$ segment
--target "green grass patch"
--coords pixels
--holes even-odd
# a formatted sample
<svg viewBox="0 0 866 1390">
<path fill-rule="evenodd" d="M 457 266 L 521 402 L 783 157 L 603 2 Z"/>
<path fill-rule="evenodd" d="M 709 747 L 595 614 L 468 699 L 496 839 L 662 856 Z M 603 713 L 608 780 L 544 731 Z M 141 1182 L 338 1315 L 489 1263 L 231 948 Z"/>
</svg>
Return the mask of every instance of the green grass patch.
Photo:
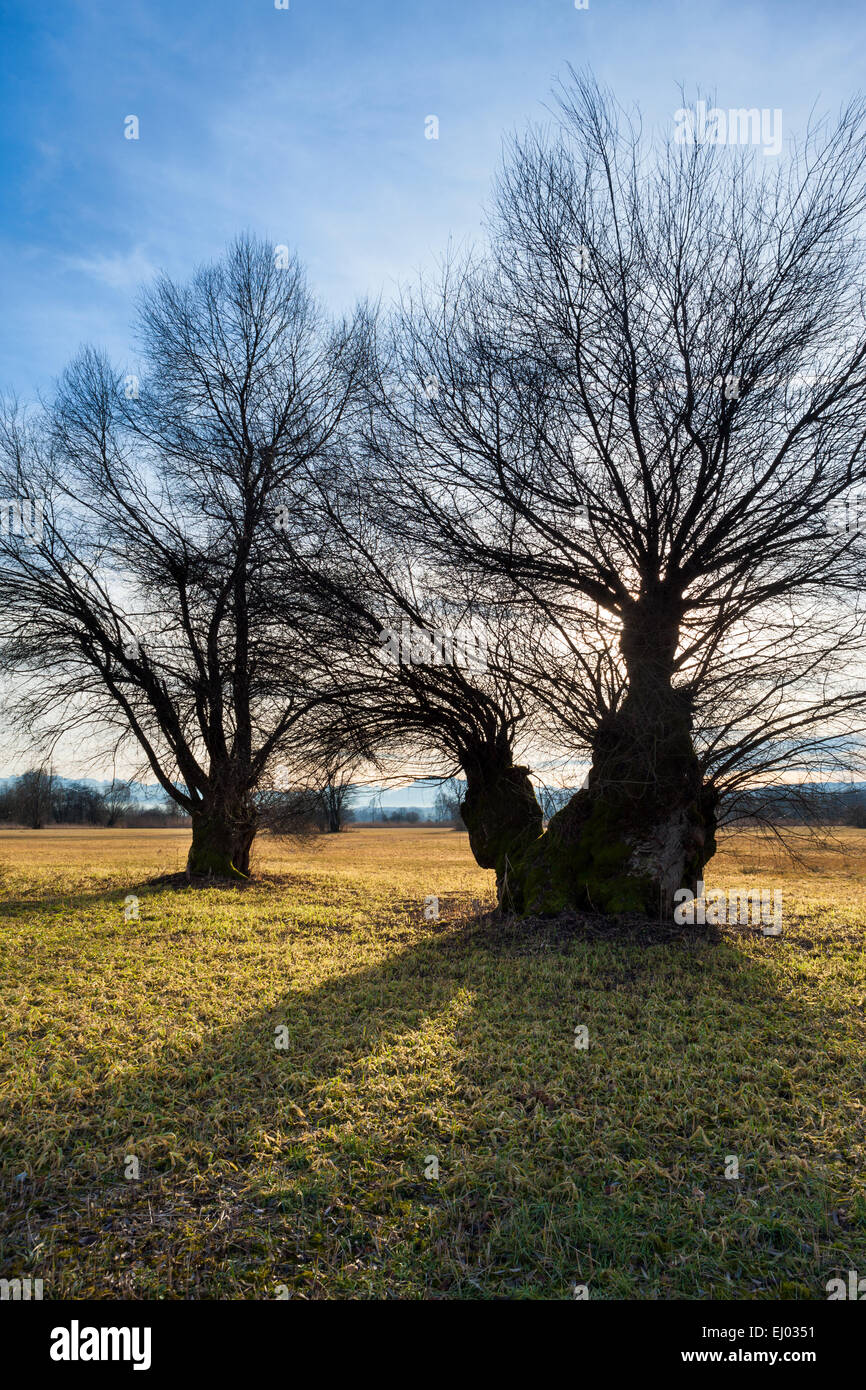
<svg viewBox="0 0 866 1390">
<path fill-rule="evenodd" d="M 15 842 L 0 849 L 7 865 L 0 914 L 3 1007 L 0 1112 L 2 1274 L 43 1278 L 46 1298 L 274 1298 L 280 1285 L 300 1298 L 570 1298 L 574 1283 L 586 1283 L 593 1299 L 824 1299 L 827 1279 L 866 1266 L 863 904 L 859 891 L 822 876 L 786 880 L 786 932 L 781 939 L 725 931 L 716 939 L 599 938 L 550 924 L 516 928 L 465 914 L 471 899 L 490 895 L 490 878 L 472 864 L 464 836 L 432 831 L 359 832 L 337 838 L 323 850 L 264 863 L 265 881 L 246 888 L 181 891 L 147 883 L 147 859 L 115 862 L 110 834 L 84 854 L 39 864 Z M 442 921 L 424 921 L 426 895 L 440 896 Z M 139 921 L 124 921 L 124 897 L 139 896 Z M 576 1026 L 588 1028 L 589 1048 L 575 1047 Z M 740 1178 L 725 1177 L 735 1157 Z"/>
</svg>

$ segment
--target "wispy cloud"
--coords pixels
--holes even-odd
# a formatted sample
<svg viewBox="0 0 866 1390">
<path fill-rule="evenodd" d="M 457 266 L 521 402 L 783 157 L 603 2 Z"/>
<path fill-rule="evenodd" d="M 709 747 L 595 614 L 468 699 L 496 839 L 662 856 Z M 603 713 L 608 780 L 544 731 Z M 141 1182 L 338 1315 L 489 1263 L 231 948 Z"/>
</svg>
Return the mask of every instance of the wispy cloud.
<svg viewBox="0 0 866 1390">
<path fill-rule="evenodd" d="M 66 257 L 64 263 L 66 268 L 91 277 L 110 289 L 133 293 L 143 282 L 151 280 L 157 273 L 158 269 L 140 246 L 128 251 L 84 257 Z"/>
</svg>

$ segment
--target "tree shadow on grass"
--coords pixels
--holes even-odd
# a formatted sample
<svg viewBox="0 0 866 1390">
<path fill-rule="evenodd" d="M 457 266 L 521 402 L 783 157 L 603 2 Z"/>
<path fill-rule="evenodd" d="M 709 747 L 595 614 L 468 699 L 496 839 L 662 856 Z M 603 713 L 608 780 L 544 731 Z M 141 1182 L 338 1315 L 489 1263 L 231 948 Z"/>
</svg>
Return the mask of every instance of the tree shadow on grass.
<svg viewBox="0 0 866 1390">
<path fill-rule="evenodd" d="M 178 875 L 158 875 L 142 878 L 137 874 L 131 874 L 129 883 L 117 885 L 117 873 L 112 873 L 110 882 L 99 884 L 85 891 L 78 889 L 27 894 L 4 893 L 0 898 L 0 918 L 20 919 L 30 912 L 62 907 L 76 912 L 95 907 L 103 908 L 114 901 L 122 918 L 126 895 L 135 895 L 142 901 L 165 890 L 167 878 L 178 879 Z M 195 886 L 187 885 L 188 891 L 195 891 Z"/>
<path fill-rule="evenodd" d="M 262 902 L 267 904 L 267 897 L 261 896 L 271 891 L 282 892 L 321 881 L 304 870 L 290 871 L 265 869 L 247 881 L 236 880 L 214 876 L 188 876 L 185 870 L 153 873 L 144 877 L 132 873 L 128 882 L 118 884 L 119 874 L 113 870 L 108 880 L 85 891 L 79 889 L 21 894 L 5 893 L 0 879 L 0 918 L 20 918 L 29 912 L 64 906 L 76 912 L 93 907 L 103 908 L 114 901 L 122 914 L 127 895 L 137 896 L 142 904 L 168 891 L 177 897 L 215 890 L 241 900 L 248 895 L 262 897 Z M 443 896 L 443 902 L 450 897 L 456 901 L 462 895 L 452 894 Z"/>
<path fill-rule="evenodd" d="M 790 991 L 770 955 L 787 948 L 782 938 L 749 955 L 735 938 L 674 939 L 633 921 L 601 936 L 592 921 L 514 923 L 487 918 L 457 926 L 432 924 L 425 937 L 368 967 L 337 973 L 313 987 L 290 989 L 272 1004 L 192 1048 L 167 1043 L 157 1060 L 81 1089 L 76 1106 L 61 1115 L 53 1102 L 32 1102 L 11 1164 L 35 1170 L 7 1211 L 4 1268 L 43 1277 L 47 1297 L 274 1297 L 279 1286 L 300 1297 L 568 1297 L 574 1284 L 588 1284 L 591 1296 L 643 1298 L 820 1297 L 831 1275 L 866 1264 L 864 1184 L 845 1145 L 860 1110 L 853 1063 L 832 1007 L 825 1018 Z M 52 1134 L 64 1162 L 47 1170 L 32 1161 L 32 1136 Z M 127 1156 L 138 1157 L 141 1176 L 124 1180 Z"/>
</svg>

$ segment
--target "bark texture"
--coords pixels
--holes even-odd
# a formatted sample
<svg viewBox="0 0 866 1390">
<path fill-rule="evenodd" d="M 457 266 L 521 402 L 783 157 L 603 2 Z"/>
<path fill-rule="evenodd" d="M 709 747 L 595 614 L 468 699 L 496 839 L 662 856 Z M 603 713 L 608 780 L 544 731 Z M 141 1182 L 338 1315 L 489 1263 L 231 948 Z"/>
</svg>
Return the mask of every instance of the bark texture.
<svg viewBox="0 0 866 1390">
<path fill-rule="evenodd" d="M 463 761 L 467 782 L 467 791 L 460 808 L 462 818 L 469 834 L 470 846 L 479 865 L 496 870 L 498 891 L 501 899 L 508 863 L 539 838 L 542 832 L 543 817 L 526 767 L 512 764 L 510 752 L 497 748 L 493 750 L 476 750 Z"/>
<path fill-rule="evenodd" d="M 497 866 L 502 906 L 520 914 L 551 914 L 570 909 L 586 909 L 609 913 L 633 911 L 666 918 L 672 915 L 674 892 L 683 885 L 694 889 L 705 864 L 715 851 L 716 797 L 704 784 L 691 734 L 692 716 L 688 697 L 671 685 L 678 630 L 676 608 L 659 603 L 638 607 L 624 627 L 621 644 L 629 676 L 628 692 L 621 706 L 600 726 L 594 743 L 591 770 L 585 787 L 551 820 L 545 835 L 501 846 Z"/>
<path fill-rule="evenodd" d="M 233 808 L 218 807 L 192 814 L 192 839 L 187 864 L 187 877 L 213 877 L 243 880 L 249 878 L 250 852 L 256 831 L 256 820 L 250 808 L 242 806 Z"/>
</svg>

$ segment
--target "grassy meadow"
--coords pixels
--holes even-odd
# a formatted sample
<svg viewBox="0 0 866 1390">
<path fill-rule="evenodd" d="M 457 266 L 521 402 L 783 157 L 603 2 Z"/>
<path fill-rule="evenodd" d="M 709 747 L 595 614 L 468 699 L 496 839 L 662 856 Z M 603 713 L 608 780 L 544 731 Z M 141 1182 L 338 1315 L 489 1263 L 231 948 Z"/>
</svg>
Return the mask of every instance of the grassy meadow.
<svg viewBox="0 0 866 1390">
<path fill-rule="evenodd" d="M 447 829 L 353 829 L 300 849 L 262 840 L 256 882 L 239 888 L 192 889 L 158 879 L 183 867 L 188 836 L 178 831 L 7 831 L 0 834 L 0 961 L 2 1012 L 0 1274 L 43 1278 L 45 1298 L 200 1299 L 268 1298 L 573 1298 L 576 1283 L 597 1299 L 824 1299 L 827 1279 L 866 1266 L 866 1169 L 864 1165 L 866 997 L 866 832 L 849 830 L 793 867 L 756 836 L 728 834 L 706 875 L 710 888 L 760 884 L 784 889 L 784 936 L 774 940 L 749 929 L 642 929 L 627 923 L 603 935 L 592 922 L 498 922 L 492 914 L 493 877 L 475 866 L 464 834 Z M 425 920 L 425 897 L 439 898 L 439 920 Z M 126 895 L 138 898 L 138 920 L 126 920 Z M 578 1026 L 588 1029 L 588 1048 L 575 1046 Z"/>
</svg>

